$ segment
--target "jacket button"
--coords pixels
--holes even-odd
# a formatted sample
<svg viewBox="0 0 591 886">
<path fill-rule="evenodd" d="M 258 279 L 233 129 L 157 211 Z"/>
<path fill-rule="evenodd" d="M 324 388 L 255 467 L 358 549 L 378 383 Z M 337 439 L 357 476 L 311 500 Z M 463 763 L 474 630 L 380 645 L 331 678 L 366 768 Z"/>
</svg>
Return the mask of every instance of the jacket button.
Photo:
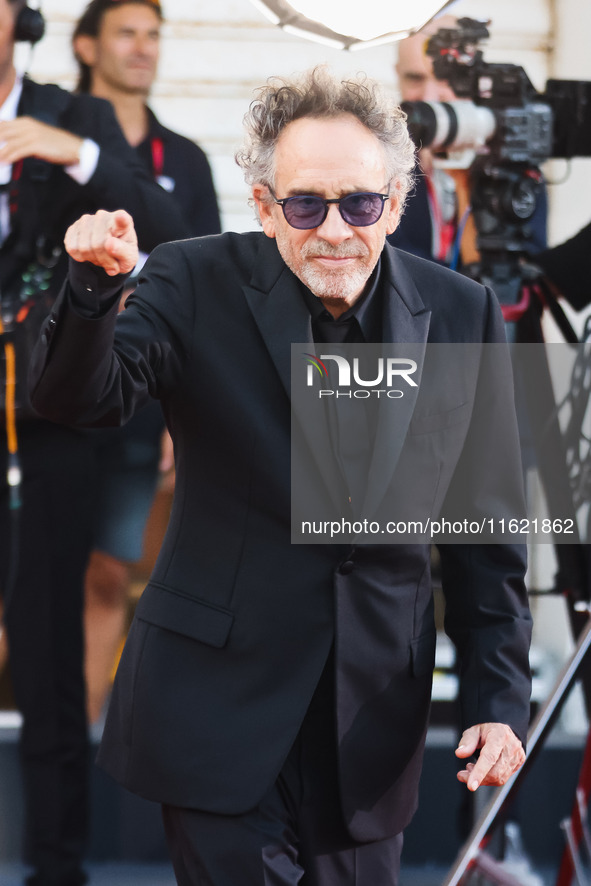
<svg viewBox="0 0 591 886">
<path fill-rule="evenodd" d="M 346 560 L 340 565 L 339 570 L 341 574 L 346 575 L 350 574 L 354 569 L 355 563 L 351 560 Z"/>
<path fill-rule="evenodd" d="M 50 316 L 49 321 L 48 319 L 48 324 L 51 328 L 55 327 L 57 322 L 54 316 Z"/>
</svg>

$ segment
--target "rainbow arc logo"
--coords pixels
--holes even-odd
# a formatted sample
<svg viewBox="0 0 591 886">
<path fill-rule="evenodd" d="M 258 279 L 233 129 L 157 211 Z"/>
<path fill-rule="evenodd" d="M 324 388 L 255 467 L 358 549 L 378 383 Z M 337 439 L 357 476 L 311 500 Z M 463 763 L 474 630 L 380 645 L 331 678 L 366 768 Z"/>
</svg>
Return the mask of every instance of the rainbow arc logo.
<svg viewBox="0 0 591 886">
<path fill-rule="evenodd" d="M 312 384 L 314 369 L 317 371 L 322 379 L 328 378 L 328 371 L 324 362 L 314 354 L 304 353 L 303 355 L 308 366 L 308 385 Z"/>
</svg>

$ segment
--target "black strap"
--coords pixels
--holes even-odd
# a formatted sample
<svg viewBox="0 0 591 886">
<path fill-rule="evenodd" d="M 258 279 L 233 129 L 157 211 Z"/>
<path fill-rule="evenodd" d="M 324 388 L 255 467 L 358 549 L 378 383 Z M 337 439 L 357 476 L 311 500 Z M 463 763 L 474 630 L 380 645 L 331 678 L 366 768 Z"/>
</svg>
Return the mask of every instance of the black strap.
<svg viewBox="0 0 591 886">
<path fill-rule="evenodd" d="M 18 227 L 16 242 L 11 242 L 11 248 L 19 255 L 30 257 L 32 248 L 36 246 L 40 231 L 44 238 L 50 240 L 53 235 L 59 209 L 59 201 L 51 201 L 47 186 L 53 171 L 53 164 L 37 158 L 26 158 L 23 164 L 17 181 L 14 181 L 14 170 L 11 190 L 12 216 L 15 222 L 18 216 Z M 23 80 L 23 89 L 18 111 L 19 116 L 29 116 L 49 125 L 59 126 L 63 114 L 69 106 L 73 98 L 71 94 L 52 84 L 39 86 L 25 76 Z M 30 187 L 22 187 L 27 179 Z"/>
</svg>

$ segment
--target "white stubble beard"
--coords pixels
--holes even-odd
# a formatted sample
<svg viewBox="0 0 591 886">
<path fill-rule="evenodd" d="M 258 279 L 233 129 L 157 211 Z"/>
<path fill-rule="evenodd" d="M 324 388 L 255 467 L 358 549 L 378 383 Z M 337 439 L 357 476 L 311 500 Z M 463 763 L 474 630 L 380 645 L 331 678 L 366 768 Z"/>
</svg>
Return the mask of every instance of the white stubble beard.
<svg viewBox="0 0 591 886">
<path fill-rule="evenodd" d="M 332 246 L 323 240 L 307 241 L 296 254 L 290 244 L 278 235 L 277 240 L 279 250 L 286 264 L 293 272 L 315 296 L 328 303 L 353 303 L 363 290 L 373 270 L 373 266 L 369 267 L 369 251 L 365 244 L 344 242 L 338 246 Z M 354 267 L 345 267 L 341 269 L 325 269 L 315 264 L 311 256 L 322 256 L 335 257 L 355 256 L 358 260 Z"/>
</svg>

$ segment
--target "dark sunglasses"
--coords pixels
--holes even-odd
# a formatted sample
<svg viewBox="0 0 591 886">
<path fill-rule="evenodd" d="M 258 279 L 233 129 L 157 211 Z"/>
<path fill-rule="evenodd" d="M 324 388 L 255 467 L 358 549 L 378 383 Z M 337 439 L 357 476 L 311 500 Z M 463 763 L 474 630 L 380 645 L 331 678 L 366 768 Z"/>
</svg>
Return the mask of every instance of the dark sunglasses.
<svg viewBox="0 0 591 886">
<path fill-rule="evenodd" d="M 338 205 L 341 216 L 346 223 L 355 227 L 363 227 L 375 224 L 382 216 L 385 201 L 389 199 L 390 194 L 383 194 L 368 192 L 353 193 L 337 199 L 326 199 L 313 195 L 298 195 L 278 200 L 271 189 L 268 188 L 276 204 L 282 206 L 284 216 L 289 225 L 297 229 L 304 230 L 312 229 L 321 226 L 326 218 L 331 204 Z"/>
</svg>

